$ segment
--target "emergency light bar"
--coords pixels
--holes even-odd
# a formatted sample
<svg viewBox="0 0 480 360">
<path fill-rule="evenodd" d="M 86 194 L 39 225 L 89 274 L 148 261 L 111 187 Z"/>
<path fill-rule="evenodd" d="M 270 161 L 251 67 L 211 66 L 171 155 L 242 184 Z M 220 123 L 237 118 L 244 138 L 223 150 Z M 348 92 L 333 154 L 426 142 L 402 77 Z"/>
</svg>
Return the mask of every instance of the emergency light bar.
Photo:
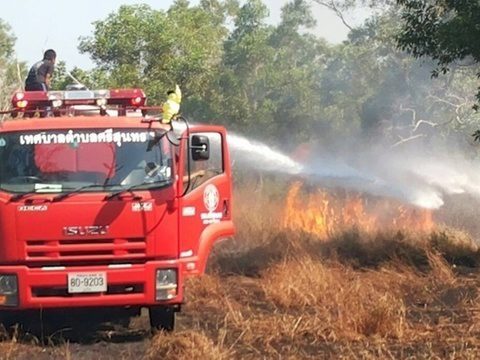
<svg viewBox="0 0 480 360">
<path fill-rule="evenodd" d="M 146 101 L 146 95 L 142 89 L 115 89 L 111 90 L 80 90 L 58 91 L 28 91 L 15 93 L 12 98 L 12 104 L 15 112 L 25 112 L 49 108 L 59 110 L 67 108 L 76 105 L 90 105 L 97 106 L 104 109 L 108 106 L 116 106 L 124 110 L 131 109 L 137 109 L 145 105 Z"/>
</svg>

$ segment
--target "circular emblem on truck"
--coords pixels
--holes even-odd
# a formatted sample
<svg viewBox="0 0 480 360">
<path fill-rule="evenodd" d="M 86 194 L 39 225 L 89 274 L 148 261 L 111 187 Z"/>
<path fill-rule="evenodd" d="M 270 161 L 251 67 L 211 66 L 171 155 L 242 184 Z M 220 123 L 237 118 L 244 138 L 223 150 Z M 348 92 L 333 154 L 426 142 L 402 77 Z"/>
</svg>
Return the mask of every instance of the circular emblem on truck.
<svg viewBox="0 0 480 360">
<path fill-rule="evenodd" d="M 215 185 L 211 184 L 210 184 L 205 187 L 203 198 L 205 207 L 209 212 L 212 212 L 216 210 L 219 202 L 219 194 L 218 190 Z"/>
</svg>

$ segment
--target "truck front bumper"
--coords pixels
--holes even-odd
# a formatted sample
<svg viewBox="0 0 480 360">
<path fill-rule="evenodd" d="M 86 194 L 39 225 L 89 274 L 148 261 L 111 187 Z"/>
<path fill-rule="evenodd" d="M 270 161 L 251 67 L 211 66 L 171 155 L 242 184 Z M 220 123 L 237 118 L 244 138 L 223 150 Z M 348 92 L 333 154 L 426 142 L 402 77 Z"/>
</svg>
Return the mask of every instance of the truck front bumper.
<svg viewBox="0 0 480 360">
<path fill-rule="evenodd" d="M 38 268 L 32 268 L 25 266 L 0 266 L 0 274 L 16 275 L 18 282 L 18 306 L 0 306 L 1 310 L 10 310 L 54 308 L 93 307 L 131 306 L 172 305 L 181 303 L 183 298 L 182 277 L 182 272 L 177 261 L 172 260 L 164 261 L 151 261 L 141 264 L 122 264 L 87 266 L 49 266 Z M 93 273 L 101 272 L 106 273 L 107 283 L 107 291 L 99 293 L 68 293 L 68 273 Z M 156 272 L 160 269 L 177 269 L 177 294 L 172 299 L 159 301 L 156 300 Z"/>
</svg>

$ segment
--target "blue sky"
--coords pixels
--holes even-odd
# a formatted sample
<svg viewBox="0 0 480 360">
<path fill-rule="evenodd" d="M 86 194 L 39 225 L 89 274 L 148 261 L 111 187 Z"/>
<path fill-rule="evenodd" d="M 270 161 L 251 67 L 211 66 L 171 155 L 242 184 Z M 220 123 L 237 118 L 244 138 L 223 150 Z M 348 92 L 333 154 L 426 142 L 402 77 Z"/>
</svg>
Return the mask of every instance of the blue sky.
<svg viewBox="0 0 480 360">
<path fill-rule="evenodd" d="M 14 1 L 2 1 L 0 17 L 9 24 L 16 38 L 16 56 L 21 61 L 26 61 L 29 65 L 41 58 L 44 50 L 51 47 L 56 50 L 60 60 L 66 61 L 68 69 L 77 66 L 90 69 L 93 65 L 88 56 L 80 54 L 77 49 L 79 36 L 90 36 L 93 31 L 92 21 L 104 19 L 109 13 L 116 11 L 121 4 L 136 4 L 145 3 L 154 8 L 168 9 L 173 0 L 84 0 L 80 1 L 52 0 L 16 0 Z M 325 8 L 313 3 L 311 7 L 318 22 L 316 33 L 332 42 L 339 42 L 346 38 L 347 30 L 335 16 Z M 273 22 L 278 21 L 281 7 L 289 0 L 263 0 L 270 9 L 270 20 Z"/>
</svg>

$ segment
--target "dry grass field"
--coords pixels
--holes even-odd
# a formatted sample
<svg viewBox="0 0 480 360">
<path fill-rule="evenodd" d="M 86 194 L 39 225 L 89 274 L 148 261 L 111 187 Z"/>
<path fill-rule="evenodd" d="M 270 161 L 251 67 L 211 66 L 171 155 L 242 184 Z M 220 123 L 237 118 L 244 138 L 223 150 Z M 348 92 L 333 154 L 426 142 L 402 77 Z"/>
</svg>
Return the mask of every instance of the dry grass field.
<svg viewBox="0 0 480 360">
<path fill-rule="evenodd" d="M 411 223 L 404 221 L 398 227 L 381 225 L 385 220 L 371 220 L 371 214 L 360 205 L 350 206 L 338 199 L 335 206 L 327 206 L 324 194 L 317 211 L 311 203 L 310 212 L 321 211 L 317 216 L 302 213 L 301 204 L 288 203 L 280 191 L 266 195 L 260 189 L 237 191 L 235 215 L 238 233 L 234 240 L 224 242 L 216 250 L 210 262 L 207 276 L 188 280 L 185 305 L 178 318 L 177 329 L 174 333 L 147 334 L 145 317 L 133 318 L 128 328 L 115 328 L 89 333 L 77 330 L 76 337 L 65 331 L 59 336 L 51 334 L 40 340 L 39 335 L 20 334 L 6 335 L 0 345 L 0 358 L 8 359 L 299 359 L 480 359 L 480 255 L 476 242 L 463 232 L 435 223 L 435 214 L 431 217 L 415 210 L 407 215 L 405 210 L 394 211 L 391 216 L 408 218 Z M 303 222 L 287 220 L 287 216 L 303 218 Z M 418 225 L 419 220 L 432 222 L 427 226 Z M 332 209 L 344 206 L 342 215 Z M 305 196 L 311 200 L 311 195 L 297 193 L 295 197 Z M 322 230 L 322 224 L 330 228 Z"/>
</svg>

